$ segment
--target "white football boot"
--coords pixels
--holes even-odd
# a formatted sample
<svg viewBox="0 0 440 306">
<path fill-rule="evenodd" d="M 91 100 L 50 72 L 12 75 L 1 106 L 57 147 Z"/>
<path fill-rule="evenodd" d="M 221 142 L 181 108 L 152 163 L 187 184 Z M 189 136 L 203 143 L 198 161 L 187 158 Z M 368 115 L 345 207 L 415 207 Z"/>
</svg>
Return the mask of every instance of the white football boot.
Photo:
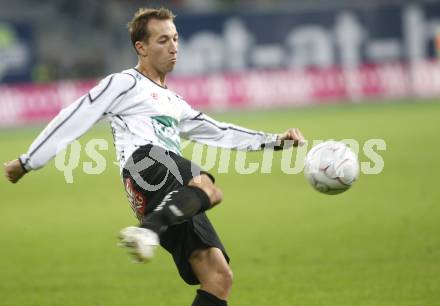
<svg viewBox="0 0 440 306">
<path fill-rule="evenodd" d="M 157 234 L 151 230 L 134 226 L 130 226 L 123 229 L 119 232 L 120 245 L 124 246 L 132 250 L 131 254 L 135 257 L 135 262 L 148 262 L 153 258 L 155 249 L 159 244 L 159 238 Z"/>
</svg>

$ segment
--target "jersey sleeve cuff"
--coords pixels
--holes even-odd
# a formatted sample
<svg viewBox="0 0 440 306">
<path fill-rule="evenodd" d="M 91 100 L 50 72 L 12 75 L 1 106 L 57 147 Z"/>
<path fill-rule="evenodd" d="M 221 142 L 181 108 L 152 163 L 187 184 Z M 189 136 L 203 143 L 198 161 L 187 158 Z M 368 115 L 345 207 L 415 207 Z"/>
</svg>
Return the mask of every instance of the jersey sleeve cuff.
<svg viewBox="0 0 440 306">
<path fill-rule="evenodd" d="M 29 164 L 29 156 L 28 158 L 27 154 L 22 154 L 18 159 L 19 162 L 25 172 L 29 172 L 29 171 L 33 170 Z"/>
<path fill-rule="evenodd" d="M 277 134 L 266 134 L 265 140 L 264 141 L 261 145 L 261 149 L 270 148 L 274 150 L 281 150 L 285 147 L 282 145 L 284 145 L 282 141 L 279 140 L 279 135 Z"/>
</svg>

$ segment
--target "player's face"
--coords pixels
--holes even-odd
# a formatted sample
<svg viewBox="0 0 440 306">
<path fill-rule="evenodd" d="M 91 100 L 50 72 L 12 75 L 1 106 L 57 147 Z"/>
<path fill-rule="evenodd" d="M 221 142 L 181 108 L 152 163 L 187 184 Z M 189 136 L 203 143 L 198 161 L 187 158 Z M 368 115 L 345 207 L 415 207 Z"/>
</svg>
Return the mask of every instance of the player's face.
<svg viewBox="0 0 440 306">
<path fill-rule="evenodd" d="M 151 19 L 148 24 L 148 28 L 150 35 L 149 39 L 146 45 L 147 55 L 149 63 L 157 71 L 164 74 L 173 70 L 177 60 L 178 46 L 178 34 L 175 26 L 172 20 L 163 20 Z"/>
</svg>

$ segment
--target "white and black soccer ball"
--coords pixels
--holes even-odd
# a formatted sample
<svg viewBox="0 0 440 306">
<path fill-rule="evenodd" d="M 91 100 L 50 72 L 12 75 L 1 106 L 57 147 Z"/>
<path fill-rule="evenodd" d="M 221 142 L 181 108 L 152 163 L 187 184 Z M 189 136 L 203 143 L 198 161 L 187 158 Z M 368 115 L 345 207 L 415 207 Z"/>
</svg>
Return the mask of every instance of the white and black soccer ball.
<svg viewBox="0 0 440 306">
<path fill-rule="evenodd" d="M 326 141 L 315 146 L 309 151 L 306 157 L 304 170 L 305 176 L 312 187 L 319 192 L 332 195 L 341 193 L 349 189 L 358 178 L 360 169 L 358 159 L 355 153 L 344 143 L 336 141 Z"/>
</svg>

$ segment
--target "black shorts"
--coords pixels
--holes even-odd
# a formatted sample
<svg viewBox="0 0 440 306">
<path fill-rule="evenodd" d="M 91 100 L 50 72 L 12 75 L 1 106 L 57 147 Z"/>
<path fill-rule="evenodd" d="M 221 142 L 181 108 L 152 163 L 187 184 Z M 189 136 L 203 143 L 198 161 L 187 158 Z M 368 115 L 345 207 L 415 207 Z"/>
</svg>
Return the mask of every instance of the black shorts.
<svg viewBox="0 0 440 306">
<path fill-rule="evenodd" d="M 201 170 L 199 166 L 181 156 L 157 146 L 145 145 L 135 151 L 123 170 L 123 180 L 129 201 L 139 220 L 153 211 L 168 193 L 188 184 L 192 178 L 201 174 L 206 174 L 214 181 L 213 175 Z M 229 263 L 229 258 L 223 245 L 205 213 L 200 213 L 182 223 L 171 226 L 160 236 L 160 244 L 172 255 L 180 275 L 187 284 L 198 284 L 199 280 L 195 276 L 189 263 L 189 258 L 194 251 L 211 247 L 219 248 Z"/>
</svg>

